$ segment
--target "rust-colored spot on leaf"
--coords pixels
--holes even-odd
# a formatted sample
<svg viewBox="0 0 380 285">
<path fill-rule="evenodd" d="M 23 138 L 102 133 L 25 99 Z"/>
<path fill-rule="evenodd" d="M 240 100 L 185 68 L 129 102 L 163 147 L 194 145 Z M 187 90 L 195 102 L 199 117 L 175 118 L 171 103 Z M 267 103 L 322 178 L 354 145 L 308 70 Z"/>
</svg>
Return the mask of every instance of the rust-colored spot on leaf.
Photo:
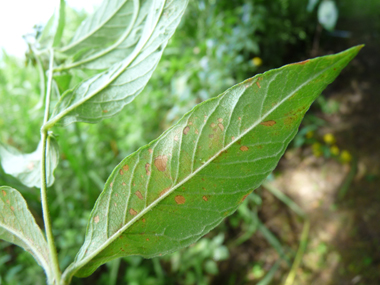
<svg viewBox="0 0 380 285">
<path fill-rule="evenodd" d="M 233 135 L 231 138 L 232 141 L 236 139 L 235 138 Z"/>
<path fill-rule="evenodd" d="M 268 120 L 270 121 L 266 121 L 259 124 L 266 126 L 270 126 L 268 127 L 275 125 L 276 123 L 276 121 L 272 120 Z"/>
<path fill-rule="evenodd" d="M 136 191 L 135 194 L 140 200 L 143 200 L 143 197 L 140 191 Z"/>
<path fill-rule="evenodd" d="M 129 166 L 127 165 L 125 165 L 121 168 L 125 171 L 128 171 L 129 170 Z"/>
<path fill-rule="evenodd" d="M 8 198 L 6 201 L 7 204 L 10 204 L 10 202 Z"/>
<path fill-rule="evenodd" d="M 215 123 L 211 123 L 210 127 L 211 126 L 213 128 L 217 125 Z"/>
<path fill-rule="evenodd" d="M 126 186 L 126 183 L 124 182 L 121 183 L 123 184 L 121 185 Z"/>
<path fill-rule="evenodd" d="M 204 187 L 201 188 L 204 190 L 206 190 L 206 188 Z"/>
<path fill-rule="evenodd" d="M 209 199 L 205 196 L 203 196 L 202 199 L 207 202 L 208 200 Z"/>
<path fill-rule="evenodd" d="M 177 140 L 179 139 L 177 135 L 175 135 L 174 138 L 175 141 L 179 141 Z"/>
<path fill-rule="evenodd" d="M 256 81 L 256 86 L 257 84 L 258 88 L 261 88 L 259 81 Z"/>
<path fill-rule="evenodd" d="M 224 126 L 220 123 L 219 122 L 218 126 L 222 132 L 223 130 L 224 132 Z"/>
<path fill-rule="evenodd" d="M 149 153 L 153 153 L 153 151 L 150 147 L 148 150 Z"/>
<path fill-rule="evenodd" d="M 195 131 L 195 134 L 199 134 L 199 132 L 197 128 Z"/>
<path fill-rule="evenodd" d="M 249 150 L 250 149 L 246 146 L 242 146 L 241 145 L 240 150 L 244 152 Z"/>
<path fill-rule="evenodd" d="M 146 174 L 149 176 L 151 173 L 150 169 L 150 165 L 151 164 L 147 163 L 145 165 Z"/>
<path fill-rule="evenodd" d="M 304 61 L 299 62 L 293 64 L 295 65 L 303 65 L 307 63 L 308 62 L 310 61 L 308 60 L 306 60 Z"/>
<path fill-rule="evenodd" d="M 2 190 L 2 193 L 4 197 L 7 195 L 5 190 Z"/>
<path fill-rule="evenodd" d="M 209 137 L 209 138 L 213 138 L 214 136 L 214 134 L 210 134 Z"/>
<path fill-rule="evenodd" d="M 223 118 L 218 118 L 218 120 L 220 123 L 223 122 Z"/>
<path fill-rule="evenodd" d="M 143 217 L 142 222 L 145 223 L 146 221 L 145 217 L 144 219 Z"/>
<path fill-rule="evenodd" d="M 131 208 L 129 211 L 130 214 L 134 216 L 135 215 L 137 215 L 137 212 L 133 209 Z"/>
<path fill-rule="evenodd" d="M 101 112 L 105 113 L 108 113 L 108 110 L 104 110 Z"/>
<path fill-rule="evenodd" d="M 168 188 L 166 188 L 160 192 L 159 196 L 161 197 L 162 196 L 171 189 L 170 188 L 169 186 Z"/>
<path fill-rule="evenodd" d="M 146 241 L 149 241 L 149 238 L 146 238 Z"/>
<path fill-rule="evenodd" d="M 184 204 L 186 200 L 185 197 L 181 196 L 182 195 L 177 195 L 175 198 L 175 202 L 180 205 L 180 204 Z"/>
<path fill-rule="evenodd" d="M 119 170 L 120 175 L 123 175 L 124 173 L 122 169 Z"/>
<path fill-rule="evenodd" d="M 12 211 L 14 211 L 14 207 L 12 206 L 10 207 Z"/>
<path fill-rule="evenodd" d="M 187 135 L 190 129 L 190 127 L 188 126 L 186 126 L 183 131 L 183 134 L 186 135 Z"/>
<path fill-rule="evenodd" d="M 250 193 L 249 193 L 245 195 L 244 195 L 241 200 L 242 203 L 246 198 L 247 198 Z"/>
<path fill-rule="evenodd" d="M 94 222 L 97 223 L 98 223 L 100 219 L 99 220 L 99 216 L 95 216 L 94 218 Z"/>
<path fill-rule="evenodd" d="M 238 120 L 241 120 L 241 117 L 238 117 Z"/>
<path fill-rule="evenodd" d="M 110 187 L 113 187 L 113 182 L 111 182 L 110 185 Z"/>
<path fill-rule="evenodd" d="M 162 172 L 166 170 L 167 164 L 167 157 L 166 155 L 163 155 L 159 156 L 155 159 L 154 164 L 158 170 Z"/>
</svg>

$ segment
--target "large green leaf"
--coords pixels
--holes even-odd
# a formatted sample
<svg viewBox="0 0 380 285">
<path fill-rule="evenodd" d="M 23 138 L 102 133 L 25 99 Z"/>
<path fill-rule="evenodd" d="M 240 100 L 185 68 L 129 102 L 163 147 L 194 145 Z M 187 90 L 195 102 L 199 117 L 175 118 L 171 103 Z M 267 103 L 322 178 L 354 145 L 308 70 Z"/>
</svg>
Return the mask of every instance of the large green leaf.
<svg viewBox="0 0 380 285">
<path fill-rule="evenodd" d="M 132 101 L 143 89 L 147 83 L 156 67 L 169 40 L 178 25 L 187 5 L 188 0 L 176 0 L 168 1 L 160 0 L 150 2 L 149 12 L 147 16 L 143 13 L 137 19 L 135 23 L 137 26 L 132 30 L 133 34 L 126 39 L 126 45 L 119 46 L 117 50 L 101 57 L 98 61 L 93 62 L 93 68 L 106 67 L 112 64 L 109 69 L 84 81 L 80 84 L 76 88 L 65 93 L 57 104 L 54 111 L 54 115 L 46 125 L 50 126 L 58 122 L 65 125 L 78 121 L 93 123 L 105 118 L 112 116 L 121 110 L 124 106 Z M 143 12 L 147 10 L 146 4 L 144 6 Z"/>
<path fill-rule="evenodd" d="M 274 169 L 289 143 L 297 132 L 300 122 L 312 103 L 325 87 L 334 80 L 339 73 L 357 53 L 362 47 L 358 46 L 338 54 L 310 60 L 290 65 L 255 76 L 229 89 L 221 95 L 200 104 L 187 114 L 174 126 L 157 139 L 126 158 L 116 167 L 107 181 L 104 189 L 92 211 L 84 243 L 74 262 L 65 273 L 66 279 L 73 274 L 80 277 L 89 275 L 100 265 L 115 258 L 128 255 L 140 255 L 147 258 L 169 253 L 194 242 L 217 225 L 227 216 L 233 213 L 250 192 L 259 186 Z"/>
<path fill-rule="evenodd" d="M 7 186 L 0 186 L 0 239 L 10 242 L 21 247 L 32 254 L 36 261 L 43 267 L 50 282 L 52 277 L 52 271 L 50 265 L 51 263 L 49 259 L 48 246 L 42 233 L 35 221 L 27 206 L 26 202 L 20 193 L 16 190 Z"/>
<path fill-rule="evenodd" d="M 17 178 L 25 185 L 29 187 L 41 187 L 41 173 L 42 143 L 40 142 L 37 148 L 33 153 L 25 154 L 22 153 L 15 148 L 8 145 L 0 144 L 0 151 L 1 165 L 6 173 Z M 49 136 L 47 141 L 46 158 L 46 178 L 47 186 L 51 186 L 54 182 L 54 171 L 58 164 L 59 160 L 59 148 L 55 139 L 51 136 Z"/>
</svg>

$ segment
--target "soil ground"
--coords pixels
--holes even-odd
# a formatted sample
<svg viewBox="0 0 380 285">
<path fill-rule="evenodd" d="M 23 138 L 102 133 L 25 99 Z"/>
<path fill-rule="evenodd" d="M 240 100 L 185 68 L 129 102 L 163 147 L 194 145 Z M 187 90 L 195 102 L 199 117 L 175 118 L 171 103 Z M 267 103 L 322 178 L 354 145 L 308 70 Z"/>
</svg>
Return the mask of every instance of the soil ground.
<svg viewBox="0 0 380 285">
<path fill-rule="evenodd" d="M 380 11 L 378 19 L 366 18 L 362 15 L 345 20 L 340 20 L 339 29 L 350 31 L 351 35 L 348 39 L 327 37 L 319 51 L 319 55 L 338 52 L 357 44 L 366 44 L 354 61 L 347 67 L 333 84 L 323 93 L 327 100 L 333 100 L 339 103 L 339 110 L 330 116 L 315 108 L 310 111 L 327 123 L 319 128 L 315 135 L 321 139 L 325 133 L 332 133 L 335 137 L 340 150 L 348 150 L 353 156 L 352 163 L 344 164 L 335 159 L 313 156 L 311 146 L 305 145 L 301 148 L 288 150 L 276 171 L 277 177 L 273 185 L 286 194 L 305 211 L 310 219 L 310 230 L 307 248 L 297 272 L 294 284 L 339 285 L 353 284 L 372 285 L 380 285 L 380 93 L 380 31 L 379 27 Z M 302 221 L 288 208 L 267 191 L 261 189 L 263 196 L 263 204 L 259 213 L 260 218 L 270 230 L 274 233 L 284 246 L 297 250 L 302 229 Z M 227 273 L 247 270 L 246 264 L 255 260 L 263 264 L 264 270 L 268 270 L 278 257 L 277 253 L 260 234 L 256 233 L 251 239 L 231 252 L 233 264 L 224 264 Z M 271 284 L 281 284 L 289 271 L 289 266 L 282 264 Z M 253 276 L 252 280 L 236 280 L 236 284 L 255 284 L 259 282 Z M 219 284 L 228 277 L 222 275 L 213 282 Z"/>
</svg>

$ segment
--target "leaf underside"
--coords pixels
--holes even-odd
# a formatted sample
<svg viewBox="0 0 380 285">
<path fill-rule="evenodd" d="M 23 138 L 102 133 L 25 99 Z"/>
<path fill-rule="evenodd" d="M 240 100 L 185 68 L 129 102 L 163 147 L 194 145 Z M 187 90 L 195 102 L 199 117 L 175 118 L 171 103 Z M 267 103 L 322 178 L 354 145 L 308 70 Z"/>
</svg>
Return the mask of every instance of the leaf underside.
<svg viewBox="0 0 380 285">
<path fill-rule="evenodd" d="M 0 186 L 0 238 L 21 247 L 32 254 L 36 261 L 44 268 L 49 280 L 51 280 L 52 275 L 49 258 L 48 247 L 44 237 L 28 208 L 26 202 L 20 193 L 16 190 L 7 186 Z"/>
<path fill-rule="evenodd" d="M 79 277 L 88 276 L 100 265 L 115 258 L 130 255 L 139 255 L 148 258 L 169 253 L 193 243 L 220 223 L 224 218 L 233 213 L 250 192 L 258 187 L 274 169 L 289 143 L 296 134 L 302 118 L 312 103 L 325 87 L 330 84 L 362 47 L 358 46 L 338 54 L 305 61 L 290 65 L 255 76 L 229 89 L 217 97 L 201 103 L 188 113 L 175 125 L 156 140 L 143 147 L 123 160 L 113 171 L 91 214 L 84 243 L 74 262 L 67 270 Z"/>
<path fill-rule="evenodd" d="M 144 88 L 156 67 L 168 42 L 178 25 L 187 5 L 187 0 L 156 1 L 150 0 L 136 1 L 115 1 L 119 6 L 112 6 L 116 12 L 110 22 L 104 22 L 102 27 L 86 39 L 73 39 L 79 42 L 69 49 L 83 49 L 82 45 L 89 46 L 83 54 L 79 56 L 77 64 L 83 68 L 99 70 L 108 69 L 86 80 L 64 94 L 56 105 L 53 116 L 48 123 L 52 122 L 64 125 L 79 121 L 93 123 L 112 116 L 121 111 L 124 106 L 132 101 Z M 111 37 L 111 40 L 115 40 L 113 32 L 117 29 L 118 40 L 110 45 L 102 41 L 103 37 Z M 91 24 L 94 17 L 89 19 L 83 27 Z M 122 6 L 118 4 L 126 2 Z M 120 16 L 125 15 L 125 19 Z"/>
<path fill-rule="evenodd" d="M 1 165 L 6 173 L 17 178 L 25 185 L 29 187 L 34 187 L 41 188 L 41 159 L 42 143 L 40 142 L 37 148 L 33 153 L 23 154 L 16 149 L 8 145 L 0 144 L 0 151 Z M 59 160 L 59 148 L 57 143 L 53 137 L 49 136 L 47 141 L 46 158 L 46 180 L 47 186 L 51 186 L 54 182 L 54 171 L 58 164 Z"/>
</svg>

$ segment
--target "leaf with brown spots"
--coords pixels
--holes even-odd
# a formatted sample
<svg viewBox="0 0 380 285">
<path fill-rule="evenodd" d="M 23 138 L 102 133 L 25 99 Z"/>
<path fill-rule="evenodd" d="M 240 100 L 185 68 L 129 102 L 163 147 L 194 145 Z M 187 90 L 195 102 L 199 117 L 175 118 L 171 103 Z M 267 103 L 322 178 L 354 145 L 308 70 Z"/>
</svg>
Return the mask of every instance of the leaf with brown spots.
<svg viewBox="0 0 380 285">
<path fill-rule="evenodd" d="M 26 202 L 22 196 L 17 190 L 7 186 L 1 186 L 0 188 L 2 195 L 0 195 L 0 239 L 4 240 L 19 246 L 30 253 L 31 253 L 34 258 L 44 269 L 50 284 L 54 283 L 52 281 L 53 276 L 47 243 L 41 230 L 36 223 L 33 216 L 29 210 Z"/>
<path fill-rule="evenodd" d="M 289 65 L 260 74 L 229 89 L 220 95 L 198 105 L 184 116 L 179 122 L 155 140 L 124 159 L 112 172 L 91 214 L 84 244 L 70 270 L 80 276 L 88 276 L 100 265 L 115 258 L 130 255 L 139 255 L 149 258 L 169 253 L 193 243 L 217 225 L 228 215 L 232 214 L 252 190 L 258 187 L 274 169 L 286 148 L 297 132 L 304 114 L 323 89 L 329 84 L 357 53 L 361 47 L 355 47 L 342 53 L 310 60 L 301 65 Z M 120 176 L 119 171 L 123 165 L 129 165 L 129 171 Z M 287 119 L 290 111 L 296 111 L 297 115 L 291 120 Z M 145 175 L 147 164 L 151 165 L 149 176 Z M 102 217 L 97 224 L 93 220 L 96 216 Z M 139 190 L 143 199 L 134 194 Z M 260 81 L 260 89 L 255 83 Z M 118 206 L 113 208 L 115 202 Z"/>
</svg>

